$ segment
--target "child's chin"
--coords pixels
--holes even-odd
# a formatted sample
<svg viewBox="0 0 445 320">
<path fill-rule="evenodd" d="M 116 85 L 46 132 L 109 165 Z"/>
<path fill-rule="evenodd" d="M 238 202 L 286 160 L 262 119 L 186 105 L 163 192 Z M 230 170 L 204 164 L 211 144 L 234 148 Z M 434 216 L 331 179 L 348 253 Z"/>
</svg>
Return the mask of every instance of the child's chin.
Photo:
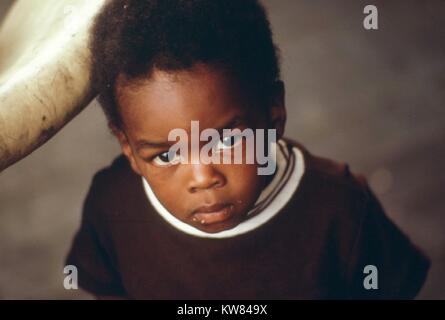
<svg viewBox="0 0 445 320">
<path fill-rule="evenodd" d="M 230 220 L 206 225 L 194 225 L 194 227 L 195 227 L 202 231 L 209 233 L 217 233 L 235 228 L 240 222 L 236 221 L 233 221 L 233 219 Z"/>
</svg>

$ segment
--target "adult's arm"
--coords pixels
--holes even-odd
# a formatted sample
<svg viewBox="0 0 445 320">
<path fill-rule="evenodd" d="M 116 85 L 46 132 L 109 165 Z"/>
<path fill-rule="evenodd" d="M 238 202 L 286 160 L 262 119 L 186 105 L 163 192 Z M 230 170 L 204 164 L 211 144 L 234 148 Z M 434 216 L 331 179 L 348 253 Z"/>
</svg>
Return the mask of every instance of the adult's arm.
<svg viewBox="0 0 445 320">
<path fill-rule="evenodd" d="M 49 139 L 82 110 L 94 97 L 90 81 L 90 53 L 88 49 L 89 30 L 94 17 L 105 0 L 17 0 L 10 10 L 0 28 L 0 171 L 26 156 Z"/>
</svg>

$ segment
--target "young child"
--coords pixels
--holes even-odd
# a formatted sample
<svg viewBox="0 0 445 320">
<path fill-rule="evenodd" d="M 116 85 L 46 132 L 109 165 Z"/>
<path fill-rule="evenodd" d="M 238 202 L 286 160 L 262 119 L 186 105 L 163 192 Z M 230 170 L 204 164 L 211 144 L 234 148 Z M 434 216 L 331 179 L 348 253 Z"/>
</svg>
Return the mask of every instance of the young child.
<svg viewBox="0 0 445 320">
<path fill-rule="evenodd" d="M 285 123 L 284 86 L 280 79 L 278 59 L 265 11 L 257 0 L 113 0 L 108 2 L 96 20 L 91 45 L 94 60 L 93 79 L 110 126 L 120 143 L 123 154 L 108 167 L 96 174 L 85 202 L 81 226 L 73 242 L 66 264 L 78 267 L 79 285 L 96 296 L 138 299 L 279 299 L 414 298 L 426 278 L 429 262 L 389 219 L 362 177 L 352 174 L 346 165 L 312 155 L 301 145 L 283 137 Z M 170 134 L 175 128 L 191 134 L 195 120 L 201 129 L 275 129 L 277 142 L 269 144 L 265 151 L 273 152 L 276 170 L 267 176 L 258 173 L 259 163 L 211 163 L 178 161 L 179 155 L 171 150 Z M 222 151 L 238 148 L 247 151 L 247 138 L 222 135 L 210 151 L 223 159 Z M 201 148 L 200 144 L 190 149 L 190 155 Z"/>
</svg>

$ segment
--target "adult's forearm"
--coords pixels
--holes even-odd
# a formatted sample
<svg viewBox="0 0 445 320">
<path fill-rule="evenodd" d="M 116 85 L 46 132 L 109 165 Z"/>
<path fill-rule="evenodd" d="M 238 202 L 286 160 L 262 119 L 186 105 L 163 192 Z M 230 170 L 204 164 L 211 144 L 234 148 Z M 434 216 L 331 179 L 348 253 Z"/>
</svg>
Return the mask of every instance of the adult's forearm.
<svg viewBox="0 0 445 320">
<path fill-rule="evenodd" d="M 0 89 L 0 171 L 27 155 L 50 138 L 86 106 L 93 96 L 90 89 L 88 69 L 88 57 L 84 56 L 80 57 L 73 48 L 69 48 L 63 56 L 59 57 L 56 63 L 43 67 L 39 70 L 35 70 L 21 79 L 16 80 L 12 78 L 15 83 L 5 83 Z"/>
<path fill-rule="evenodd" d="M 79 10 L 76 16 L 61 20 L 59 15 L 64 13 L 66 7 L 60 5 L 60 1 L 46 0 L 55 3 L 55 12 L 49 14 L 47 24 L 42 26 L 42 30 L 46 31 L 41 40 L 31 39 L 27 44 L 16 44 L 13 39 L 7 39 L 14 46 L 21 45 L 20 56 L 9 59 L 10 63 L 0 71 L 0 171 L 24 157 L 48 140 L 76 115 L 93 99 L 94 95 L 91 89 L 90 76 L 90 53 L 88 49 L 88 43 L 89 31 L 93 15 L 92 9 L 97 10 L 102 0 L 95 0 L 96 6 L 90 4 L 85 0 L 79 1 L 77 7 L 71 6 L 71 10 Z M 27 9 L 29 2 L 24 4 L 22 10 Z M 0 40 L 5 39 L 5 35 L 1 34 Z M 89 15 L 85 17 L 86 8 Z M 35 13 L 29 12 L 30 16 Z M 9 24 L 17 23 L 13 21 Z"/>
</svg>

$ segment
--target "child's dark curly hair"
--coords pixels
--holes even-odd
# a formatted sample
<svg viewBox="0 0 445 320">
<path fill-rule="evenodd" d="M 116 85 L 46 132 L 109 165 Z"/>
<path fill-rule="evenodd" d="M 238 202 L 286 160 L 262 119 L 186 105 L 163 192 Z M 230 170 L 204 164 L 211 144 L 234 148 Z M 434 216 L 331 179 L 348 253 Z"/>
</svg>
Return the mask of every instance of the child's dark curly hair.
<svg viewBox="0 0 445 320">
<path fill-rule="evenodd" d="M 92 79 L 94 88 L 99 94 L 99 101 L 110 123 L 118 127 L 122 124 L 118 111 L 115 94 L 116 79 L 121 74 L 127 79 L 149 78 L 154 69 L 169 71 L 185 70 L 197 63 L 202 63 L 218 65 L 229 71 L 246 85 L 246 89 L 261 95 L 267 94 L 271 84 L 278 80 L 280 75 L 277 49 L 274 45 L 269 23 L 264 9 L 257 0 L 109 0 L 97 17 L 93 26 L 90 47 L 93 59 Z"/>
</svg>

